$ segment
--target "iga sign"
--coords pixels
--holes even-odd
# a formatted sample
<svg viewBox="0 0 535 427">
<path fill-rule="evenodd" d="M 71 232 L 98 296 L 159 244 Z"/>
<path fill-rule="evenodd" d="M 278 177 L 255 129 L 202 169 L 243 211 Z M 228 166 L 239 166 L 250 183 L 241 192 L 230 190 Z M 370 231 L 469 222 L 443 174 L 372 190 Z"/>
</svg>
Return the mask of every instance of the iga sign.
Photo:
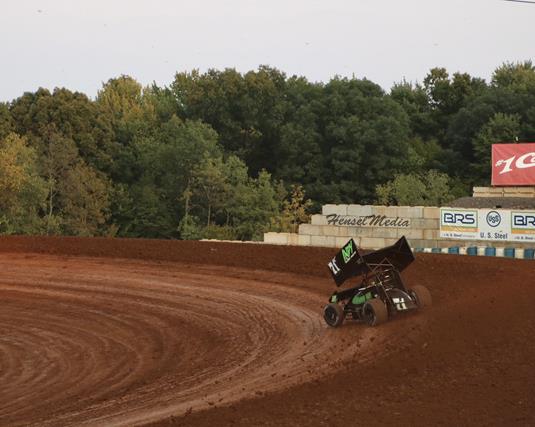
<svg viewBox="0 0 535 427">
<path fill-rule="evenodd" d="M 521 144 L 492 144 L 492 185 L 500 185 L 504 186 L 511 185 L 535 185 L 535 143 L 525 143 Z"/>
<path fill-rule="evenodd" d="M 535 212 L 527 211 L 515 211 L 496 209 L 464 209 L 442 208 L 440 219 L 440 237 L 444 238 L 470 240 L 509 241 L 535 241 Z"/>
</svg>

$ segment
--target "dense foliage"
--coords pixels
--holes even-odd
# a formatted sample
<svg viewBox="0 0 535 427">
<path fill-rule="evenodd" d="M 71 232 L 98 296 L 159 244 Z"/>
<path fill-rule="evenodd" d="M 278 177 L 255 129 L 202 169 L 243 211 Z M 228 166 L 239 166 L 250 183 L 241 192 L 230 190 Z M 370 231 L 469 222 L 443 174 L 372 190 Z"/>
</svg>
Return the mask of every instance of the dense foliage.
<svg viewBox="0 0 535 427">
<path fill-rule="evenodd" d="M 127 75 L 106 82 L 94 100 L 66 89 L 40 89 L 0 106 L 0 233 L 28 233 L 175 238 L 257 238 L 267 229 L 292 230 L 322 203 L 353 203 L 424 204 L 447 203 L 451 198 L 468 194 L 472 184 L 489 184 L 491 143 L 535 140 L 535 68 L 531 62 L 515 64 L 504 64 L 495 71 L 490 82 L 462 73 L 449 74 L 444 68 L 432 69 L 420 85 L 401 81 L 387 93 L 368 79 L 334 78 L 326 83 L 313 83 L 266 66 L 244 74 L 231 69 L 177 74 L 169 87 L 152 86 L 145 88 Z"/>
</svg>

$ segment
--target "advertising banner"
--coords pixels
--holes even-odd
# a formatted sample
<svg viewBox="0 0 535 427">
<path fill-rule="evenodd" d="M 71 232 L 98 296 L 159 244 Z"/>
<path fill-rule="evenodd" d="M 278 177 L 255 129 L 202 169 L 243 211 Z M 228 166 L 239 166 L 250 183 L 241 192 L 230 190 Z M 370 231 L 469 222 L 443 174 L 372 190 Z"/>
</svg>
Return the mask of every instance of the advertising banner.
<svg viewBox="0 0 535 427">
<path fill-rule="evenodd" d="M 516 211 L 497 209 L 468 209 L 442 208 L 440 219 L 440 237 L 452 239 L 473 240 L 506 241 L 517 241 L 526 242 L 535 241 L 535 211 Z"/>
<path fill-rule="evenodd" d="M 535 241 L 535 211 L 511 211 L 511 231 L 514 241 Z"/>
<path fill-rule="evenodd" d="M 535 143 L 524 143 L 520 144 L 492 144 L 492 186 L 498 186 L 529 185 L 535 185 Z"/>
<path fill-rule="evenodd" d="M 446 208 L 442 208 L 440 212 L 440 237 L 456 239 L 477 239 L 477 235 L 479 230 L 478 225 L 478 210 Z"/>
</svg>

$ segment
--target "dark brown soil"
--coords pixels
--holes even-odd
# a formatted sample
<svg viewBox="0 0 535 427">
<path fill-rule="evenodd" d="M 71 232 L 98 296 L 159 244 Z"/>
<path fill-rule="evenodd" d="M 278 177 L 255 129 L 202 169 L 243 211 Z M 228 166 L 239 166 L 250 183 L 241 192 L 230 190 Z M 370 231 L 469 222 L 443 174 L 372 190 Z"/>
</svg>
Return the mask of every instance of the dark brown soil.
<svg viewBox="0 0 535 427">
<path fill-rule="evenodd" d="M 404 275 L 408 284 L 426 284 L 433 294 L 434 306 L 429 310 L 397 318 L 375 329 L 348 322 L 338 329 L 328 329 L 321 318 L 321 308 L 333 289 L 325 264 L 335 251 L 327 249 L 278 247 L 262 245 L 141 240 L 1 237 L 0 243 L 0 425 L 125 425 L 148 424 L 161 426 L 344 425 L 535 425 L 535 309 L 535 261 L 420 254 Z"/>
</svg>

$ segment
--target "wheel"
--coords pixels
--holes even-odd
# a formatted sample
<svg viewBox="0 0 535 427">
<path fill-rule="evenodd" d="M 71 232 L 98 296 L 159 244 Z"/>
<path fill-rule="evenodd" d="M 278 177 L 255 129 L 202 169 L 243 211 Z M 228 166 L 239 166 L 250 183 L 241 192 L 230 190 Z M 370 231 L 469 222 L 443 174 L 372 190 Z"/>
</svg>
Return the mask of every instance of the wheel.
<svg viewBox="0 0 535 427">
<path fill-rule="evenodd" d="M 324 308 L 324 319 L 327 324 L 332 327 L 338 327 L 343 323 L 345 316 L 344 310 L 342 306 L 338 304 L 332 303 L 328 303 Z"/>
<path fill-rule="evenodd" d="M 430 307 L 432 304 L 432 299 L 431 295 L 429 291 L 425 286 L 419 285 L 415 285 L 411 291 L 414 297 L 415 297 L 416 303 L 419 308 Z"/>
<path fill-rule="evenodd" d="M 381 299 L 377 298 L 373 298 L 365 303 L 362 309 L 364 321 L 370 326 L 376 326 L 385 322 L 388 320 L 388 314 L 387 307 Z"/>
</svg>

